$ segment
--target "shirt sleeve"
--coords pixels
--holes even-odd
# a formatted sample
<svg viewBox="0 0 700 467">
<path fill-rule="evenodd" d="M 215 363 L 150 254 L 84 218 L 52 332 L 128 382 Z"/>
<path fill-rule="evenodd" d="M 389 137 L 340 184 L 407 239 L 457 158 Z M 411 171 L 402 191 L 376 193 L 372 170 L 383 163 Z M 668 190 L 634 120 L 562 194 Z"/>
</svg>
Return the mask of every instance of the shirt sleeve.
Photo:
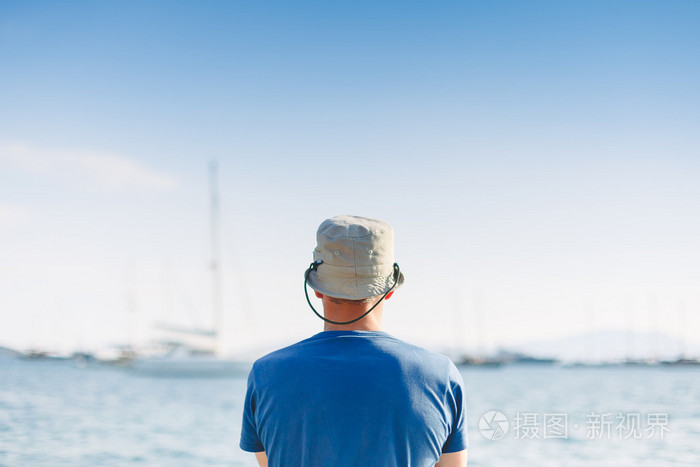
<svg viewBox="0 0 700 467">
<path fill-rule="evenodd" d="M 468 439 L 466 413 L 466 401 L 463 381 L 461 375 L 453 363 L 450 362 L 449 378 L 448 383 L 446 399 L 446 408 L 448 412 L 452 414 L 452 418 L 451 431 L 442 449 L 443 453 L 459 452 L 468 448 Z"/>
<path fill-rule="evenodd" d="M 256 394 L 255 387 L 254 366 L 250 372 L 248 378 L 247 390 L 244 404 L 241 434 L 239 445 L 242 450 L 250 452 L 259 452 L 264 451 L 264 447 L 259 437 L 258 432 L 255 415 L 256 405 Z"/>
</svg>

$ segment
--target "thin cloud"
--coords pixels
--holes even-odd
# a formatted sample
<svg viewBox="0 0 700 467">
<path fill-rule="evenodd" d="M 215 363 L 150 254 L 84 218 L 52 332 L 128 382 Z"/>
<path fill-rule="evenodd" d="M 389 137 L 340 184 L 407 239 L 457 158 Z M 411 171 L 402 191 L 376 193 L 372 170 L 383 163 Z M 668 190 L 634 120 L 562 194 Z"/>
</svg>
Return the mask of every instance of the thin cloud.
<svg viewBox="0 0 700 467">
<path fill-rule="evenodd" d="M 118 155 L 79 151 L 54 150 L 39 148 L 22 143 L 0 144 L 0 161 L 33 173 L 53 177 L 57 176 L 73 180 L 77 178 L 85 184 L 109 191 L 123 191 L 140 190 L 164 192 L 174 189 L 177 185 L 177 178 L 150 168 L 130 158 Z"/>
</svg>

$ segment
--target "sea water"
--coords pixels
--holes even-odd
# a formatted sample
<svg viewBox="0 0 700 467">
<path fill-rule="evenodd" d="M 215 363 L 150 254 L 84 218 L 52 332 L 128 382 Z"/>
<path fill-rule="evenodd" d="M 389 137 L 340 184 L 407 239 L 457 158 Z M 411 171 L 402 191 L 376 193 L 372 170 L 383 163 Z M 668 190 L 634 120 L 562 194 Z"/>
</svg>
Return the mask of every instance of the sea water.
<svg viewBox="0 0 700 467">
<path fill-rule="evenodd" d="M 80 369 L 71 362 L 4 360 L 0 360 L 0 465 L 16 467 L 35 466 L 256 466 L 254 456 L 237 448 L 246 379 L 209 379 L 155 378 L 133 375 L 126 370 L 92 365 Z M 467 392 L 471 466 L 635 466 L 700 465 L 700 368 L 650 367 L 567 368 L 535 365 L 492 368 L 469 368 L 462 370 Z"/>
</svg>

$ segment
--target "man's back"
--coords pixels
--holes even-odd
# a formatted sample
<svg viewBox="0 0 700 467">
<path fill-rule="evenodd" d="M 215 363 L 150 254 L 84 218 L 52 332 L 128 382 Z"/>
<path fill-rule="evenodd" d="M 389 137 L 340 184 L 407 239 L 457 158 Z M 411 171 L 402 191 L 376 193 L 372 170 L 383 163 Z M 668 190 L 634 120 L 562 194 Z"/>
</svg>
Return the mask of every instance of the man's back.
<svg viewBox="0 0 700 467">
<path fill-rule="evenodd" d="M 266 451 L 270 466 L 433 466 L 443 452 L 456 452 L 467 448 L 465 408 L 461 377 L 449 359 L 401 341 L 379 331 L 326 331 L 286 348 L 276 351 L 257 361 L 249 377 L 240 448 L 251 452 Z"/>
</svg>

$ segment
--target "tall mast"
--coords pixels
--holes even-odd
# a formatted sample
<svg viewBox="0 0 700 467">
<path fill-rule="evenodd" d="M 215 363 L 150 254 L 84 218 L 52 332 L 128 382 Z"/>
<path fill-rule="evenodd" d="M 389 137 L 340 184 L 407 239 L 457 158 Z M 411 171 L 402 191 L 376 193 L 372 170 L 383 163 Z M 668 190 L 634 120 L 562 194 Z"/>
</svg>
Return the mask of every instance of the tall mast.
<svg viewBox="0 0 700 467">
<path fill-rule="evenodd" d="M 222 289 L 221 252 L 220 224 L 219 213 L 218 169 L 216 161 L 211 160 L 209 170 L 210 200 L 211 260 L 212 284 L 212 307 L 214 326 L 215 352 L 219 357 L 222 352 L 223 304 Z"/>
<path fill-rule="evenodd" d="M 463 321 L 461 301 L 461 298 L 458 287 L 453 290 L 453 305 L 452 326 L 453 330 L 451 356 L 456 361 L 464 357 L 462 350 L 464 342 L 462 341 Z"/>
<path fill-rule="evenodd" d="M 480 288 L 474 291 L 474 304 L 475 326 L 477 333 L 476 339 L 477 345 L 477 357 L 483 360 L 486 356 L 486 324 L 484 318 L 484 305 L 483 292 Z"/>
</svg>

